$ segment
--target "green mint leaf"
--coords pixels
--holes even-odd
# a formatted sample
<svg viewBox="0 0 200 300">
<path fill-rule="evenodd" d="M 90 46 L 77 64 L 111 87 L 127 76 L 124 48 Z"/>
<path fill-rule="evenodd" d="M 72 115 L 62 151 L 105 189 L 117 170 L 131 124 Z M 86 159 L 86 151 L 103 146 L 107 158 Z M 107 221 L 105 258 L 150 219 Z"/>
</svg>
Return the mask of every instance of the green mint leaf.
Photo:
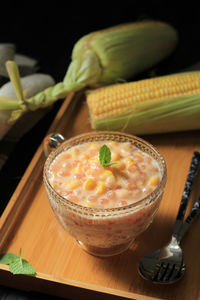
<svg viewBox="0 0 200 300">
<path fill-rule="evenodd" d="M 99 154 L 99 159 L 102 166 L 105 166 L 105 164 L 110 163 L 111 157 L 111 153 L 109 148 L 104 144 L 100 149 Z"/>
<path fill-rule="evenodd" d="M 113 163 L 106 163 L 104 164 L 105 168 L 106 166 L 110 166 L 118 163 L 114 162 L 111 162 Z"/>
<path fill-rule="evenodd" d="M 22 256 L 18 257 L 9 264 L 9 268 L 11 273 L 15 275 L 18 274 L 31 275 L 35 275 L 36 273 L 35 269 L 33 267 L 29 262 L 24 259 L 23 259 L 20 257 Z"/>
<path fill-rule="evenodd" d="M 10 272 L 14 274 L 20 274 L 29 275 L 33 275 L 33 277 L 36 273 L 36 272 L 32 265 L 27 261 L 21 257 L 21 249 L 20 247 L 19 256 L 16 255 L 11 253 L 5 253 L 0 255 L 0 263 L 3 264 L 9 265 Z"/>
<path fill-rule="evenodd" d="M 3 264 L 8 265 L 14 260 L 17 258 L 17 255 L 10 253 L 3 253 L 5 254 L 1 254 L 0 257 L 0 263 Z"/>
<path fill-rule="evenodd" d="M 104 144 L 100 149 L 99 154 L 99 160 L 101 165 L 105 167 L 108 166 L 110 166 L 117 163 L 110 163 L 111 159 L 111 152 L 109 148 Z"/>
<path fill-rule="evenodd" d="M 20 264 L 22 265 L 22 261 L 21 252 L 21 247 L 19 251 Z"/>
</svg>

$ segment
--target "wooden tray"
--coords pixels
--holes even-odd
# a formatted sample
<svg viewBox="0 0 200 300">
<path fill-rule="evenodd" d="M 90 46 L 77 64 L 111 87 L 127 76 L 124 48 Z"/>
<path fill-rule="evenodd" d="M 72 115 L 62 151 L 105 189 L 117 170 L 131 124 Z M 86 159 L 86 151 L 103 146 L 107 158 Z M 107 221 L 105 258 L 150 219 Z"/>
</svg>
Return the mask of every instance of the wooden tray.
<svg viewBox="0 0 200 300">
<path fill-rule="evenodd" d="M 168 242 L 178 209 L 193 151 L 200 149 L 199 131 L 147 136 L 143 137 L 157 147 L 165 158 L 168 171 L 168 179 L 162 202 L 155 220 L 146 232 L 141 235 L 129 250 L 120 255 L 109 258 L 97 258 L 86 253 L 78 247 L 76 243 L 61 227 L 57 222 L 49 205 L 42 180 L 42 172 L 45 159 L 43 153 L 42 144 L 38 149 L 2 216 L 0 222 L 0 253 L 6 252 L 19 253 L 19 249 L 22 248 L 22 257 L 26 259 L 36 268 L 37 276 L 33 277 L 20 275 L 13 275 L 8 271 L 8 267 L 0 264 L 0 284 L 21 289 L 38 291 L 73 299 L 125 299 L 182 299 L 193 300 L 200 299 L 199 279 L 200 275 L 200 241 L 199 237 L 200 219 L 196 220 L 187 236 L 183 240 L 182 245 L 187 269 L 184 277 L 177 283 L 167 286 L 156 285 L 142 279 L 137 272 L 137 265 L 140 258 L 146 253 L 159 247 Z M 63 103 L 51 127 L 49 132 L 60 132 L 67 138 L 83 132 L 91 131 L 87 107 L 83 94 L 71 94 Z M 190 208 L 192 203 L 191 199 Z"/>
</svg>

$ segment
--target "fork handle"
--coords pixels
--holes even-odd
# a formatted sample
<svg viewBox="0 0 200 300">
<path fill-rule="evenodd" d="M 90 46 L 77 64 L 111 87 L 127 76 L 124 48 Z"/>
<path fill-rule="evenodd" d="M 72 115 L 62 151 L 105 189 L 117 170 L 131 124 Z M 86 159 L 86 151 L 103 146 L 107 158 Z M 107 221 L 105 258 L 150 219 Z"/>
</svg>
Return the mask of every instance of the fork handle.
<svg viewBox="0 0 200 300">
<path fill-rule="evenodd" d="M 197 201 L 194 204 L 187 218 L 183 224 L 177 236 L 177 241 L 179 244 L 181 240 L 189 228 L 192 223 L 196 218 L 199 215 L 200 211 L 200 196 Z"/>
<path fill-rule="evenodd" d="M 186 210 L 189 198 L 192 190 L 193 184 L 197 174 L 200 161 L 200 152 L 196 151 L 193 154 L 187 178 L 184 189 L 183 193 L 182 198 L 179 209 L 174 226 L 173 231 L 173 236 L 177 237 L 179 232 L 182 225 L 182 223 Z"/>
</svg>

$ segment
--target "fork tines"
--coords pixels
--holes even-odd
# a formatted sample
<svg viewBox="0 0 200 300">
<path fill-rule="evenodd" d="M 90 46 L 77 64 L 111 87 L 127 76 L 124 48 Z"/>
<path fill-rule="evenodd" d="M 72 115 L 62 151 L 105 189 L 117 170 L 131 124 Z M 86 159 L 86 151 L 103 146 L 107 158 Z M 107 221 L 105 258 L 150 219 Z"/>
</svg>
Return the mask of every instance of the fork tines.
<svg viewBox="0 0 200 300">
<path fill-rule="evenodd" d="M 185 264 L 178 265 L 170 263 L 167 263 L 164 261 L 161 262 L 156 264 L 154 271 L 152 275 L 152 280 L 153 282 L 172 283 L 178 279 L 176 278 L 180 278 L 182 273 L 183 274 L 184 274 L 185 268 Z"/>
</svg>

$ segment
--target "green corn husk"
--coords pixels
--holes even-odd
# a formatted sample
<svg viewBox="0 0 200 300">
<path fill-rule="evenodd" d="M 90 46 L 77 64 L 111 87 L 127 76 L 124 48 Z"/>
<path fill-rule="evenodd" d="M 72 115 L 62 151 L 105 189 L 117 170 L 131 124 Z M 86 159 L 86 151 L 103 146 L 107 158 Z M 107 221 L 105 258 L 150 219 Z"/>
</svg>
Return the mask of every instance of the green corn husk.
<svg viewBox="0 0 200 300">
<path fill-rule="evenodd" d="M 125 80 L 130 78 L 141 72 L 150 68 L 168 56 L 175 48 L 178 39 L 176 30 L 173 27 L 166 23 L 157 21 L 145 21 L 141 22 L 138 22 L 116 26 L 103 30 L 94 32 L 87 35 L 80 39 L 76 44 L 72 53 L 72 61 L 69 67 L 66 75 L 64 79 L 65 84 L 76 82 L 91 84 L 98 83 L 108 84 L 121 80 Z"/>
<path fill-rule="evenodd" d="M 174 101 L 161 105 L 142 111 L 131 113 L 121 116 L 113 118 L 103 120 L 95 122 L 95 129 L 100 130 L 107 130 L 120 131 L 134 134 L 139 135 L 154 134 L 168 132 L 186 131 L 191 130 L 200 129 L 200 95 L 195 95 L 183 99 L 182 97 Z"/>
<path fill-rule="evenodd" d="M 40 109 L 36 112 L 29 111 L 29 110 L 25 102 L 25 94 L 30 96 L 35 94 L 51 84 L 54 84 L 54 81 L 52 77 L 46 74 L 32 74 L 28 76 L 23 77 L 22 82 L 20 78 L 18 68 L 15 62 L 8 61 L 6 64 L 7 71 L 11 80 L 12 81 L 3 85 L 0 90 L 0 141 L 6 134 L 10 134 L 9 138 L 14 138 L 18 139 L 38 122 L 44 115 L 49 109 Z M 22 83 L 24 89 L 22 91 Z"/>
<path fill-rule="evenodd" d="M 116 82 L 120 80 L 126 80 L 135 75 L 153 66 L 168 56 L 176 47 L 178 39 L 177 31 L 170 25 L 166 23 L 157 21 L 143 21 L 120 25 L 88 34 L 80 39 L 75 45 L 72 52 L 72 60 L 68 68 L 65 76 L 63 82 L 57 83 L 55 86 L 48 88 L 34 97 L 25 100 L 29 109 L 33 110 L 37 108 L 47 106 L 51 103 L 67 96 L 70 92 L 79 90 L 97 84 L 108 84 Z"/>
<path fill-rule="evenodd" d="M 63 81 L 55 85 L 44 90 L 33 97 L 24 100 L 23 103 L 25 103 L 28 110 L 33 110 L 48 106 L 59 99 L 64 98 L 72 91 L 77 91 L 89 86 L 97 84 L 108 84 L 116 82 L 120 80 L 126 80 L 145 70 L 153 66 L 168 56 L 175 49 L 178 39 L 177 31 L 170 25 L 166 23 L 157 21 L 143 21 L 115 26 L 107 29 L 94 32 L 82 37 L 75 45 L 72 52 L 72 60 L 68 68 Z M 0 111 L 1 109 L 1 100 L 0 102 Z"/>
</svg>

